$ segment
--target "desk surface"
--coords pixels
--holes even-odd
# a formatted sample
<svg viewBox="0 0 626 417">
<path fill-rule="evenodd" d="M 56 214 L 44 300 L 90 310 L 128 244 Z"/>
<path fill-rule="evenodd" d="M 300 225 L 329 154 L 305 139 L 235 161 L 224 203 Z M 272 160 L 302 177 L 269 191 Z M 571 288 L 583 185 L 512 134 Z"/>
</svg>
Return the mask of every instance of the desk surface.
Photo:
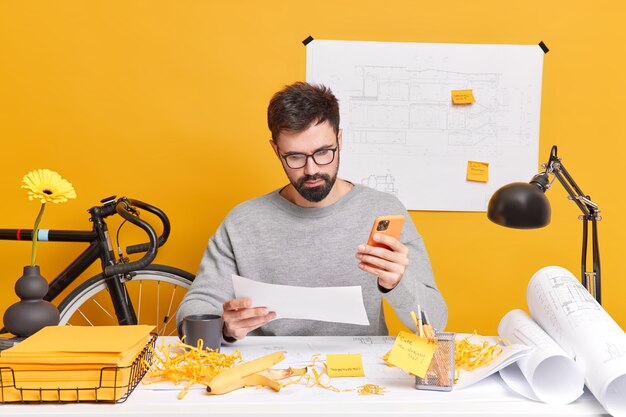
<svg viewBox="0 0 626 417">
<path fill-rule="evenodd" d="M 182 387 L 171 384 L 139 385 L 123 404 L 0 404 L 0 414 L 4 416 L 73 415 L 114 416 L 120 415 L 147 416 L 208 415 L 212 416 L 273 415 L 337 416 L 342 415 L 429 415 L 446 416 L 469 415 L 596 416 L 609 415 L 589 392 L 570 405 L 551 405 L 527 400 L 511 391 L 497 374 L 469 387 L 448 392 L 423 391 L 414 389 L 414 379 L 399 369 L 387 367 L 381 362 L 370 360 L 389 349 L 389 338 L 315 337 L 249 337 L 236 344 L 243 356 L 247 360 L 272 351 L 283 350 L 287 352 L 285 361 L 275 367 L 310 363 L 310 353 L 362 353 L 366 378 L 334 378 L 332 385 L 342 389 L 354 388 L 365 383 L 375 383 L 386 388 L 387 392 L 383 395 L 359 396 L 356 391 L 334 392 L 315 387 L 309 388 L 302 385 L 291 385 L 276 393 L 268 389 L 245 388 L 222 396 L 209 396 L 202 387 L 192 388 L 184 399 L 178 401 L 177 396 Z M 226 346 L 222 350 L 229 353 L 234 346 Z"/>
</svg>

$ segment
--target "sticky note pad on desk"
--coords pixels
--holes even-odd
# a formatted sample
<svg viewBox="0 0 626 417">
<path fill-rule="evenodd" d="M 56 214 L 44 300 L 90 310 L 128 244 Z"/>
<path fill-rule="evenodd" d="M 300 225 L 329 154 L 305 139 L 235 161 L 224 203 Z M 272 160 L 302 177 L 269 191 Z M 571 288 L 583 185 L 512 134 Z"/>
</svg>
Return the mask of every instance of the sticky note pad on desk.
<svg viewBox="0 0 626 417">
<path fill-rule="evenodd" d="M 326 361 L 328 376 L 333 377 L 361 377 L 365 376 L 363 368 L 361 354 L 326 354 Z"/>
<path fill-rule="evenodd" d="M 467 174 L 466 178 L 468 181 L 483 182 L 488 182 L 488 177 L 489 163 L 485 162 L 472 161 L 468 161 L 467 166 Z"/>
<path fill-rule="evenodd" d="M 470 88 L 469 90 L 452 90 L 451 94 L 452 96 L 452 104 L 470 104 L 475 102 L 474 95 L 473 97 L 473 92 Z"/>
<path fill-rule="evenodd" d="M 429 343 L 427 339 L 418 336 L 407 332 L 401 331 L 398 335 L 390 352 L 387 361 L 393 365 L 402 369 L 414 375 L 424 378 L 428 369 L 437 345 L 432 343 Z"/>
</svg>

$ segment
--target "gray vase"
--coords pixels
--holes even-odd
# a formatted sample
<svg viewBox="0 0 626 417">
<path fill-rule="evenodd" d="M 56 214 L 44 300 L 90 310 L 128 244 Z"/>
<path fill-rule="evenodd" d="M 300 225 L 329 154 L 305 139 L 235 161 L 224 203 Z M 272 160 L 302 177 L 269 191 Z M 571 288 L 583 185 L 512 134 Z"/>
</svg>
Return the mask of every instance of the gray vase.
<svg viewBox="0 0 626 417">
<path fill-rule="evenodd" d="M 27 337 L 33 334 L 45 326 L 58 325 L 59 321 L 59 312 L 57 308 L 49 302 L 42 299 L 46 294 L 48 290 L 48 283 L 46 279 L 41 276 L 39 266 L 25 266 L 23 276 L 18 279 L 15 285 L 15 292 L 21 300 L 8 308 L 5 313 L 3 319 L 5 328 L 14 335 L 21 337 Z"/>
</svg>

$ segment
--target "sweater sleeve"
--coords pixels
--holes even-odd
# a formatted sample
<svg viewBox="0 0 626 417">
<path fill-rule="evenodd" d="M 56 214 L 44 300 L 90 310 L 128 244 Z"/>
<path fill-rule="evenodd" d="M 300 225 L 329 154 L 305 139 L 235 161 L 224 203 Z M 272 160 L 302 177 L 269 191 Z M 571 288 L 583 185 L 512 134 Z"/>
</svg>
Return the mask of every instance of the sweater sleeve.
<svg viewBox="0 0 626 417">
<path fill-rule="evenodd" d="M 383 295 L 391 305 L 401 322 L 410 329 L 414 329 L 415 325 L 410 315 L 410 311 L 417 311 L 417 304 L 427 313 L 432 325 L 439 331 L 443 331 L 446 325 L 448 313 L 446 304 L 442 295 L 436 286 L 430 261 L 422 238 L 417 232 L 407 212 L 408 222 L 405 226 L 409 240 L 403 242 L 409 249 L 409 264 L 401 280 L 396 287 Z"/>
<path fill-rule="evenodd" d="M 188 291 L 180 305 L 177 314 L 177 324 L 181 321 L 183 317 L 193 314 L 212 314 L 223 315 L 223 302 L 234 298 L 234 292 L 230 275 L 238 273 L 233 250 L 225 221 L 219 227 L 215 233 L 210 239 L 201 261 L 197 274 L 191 287 Z"/>
</svg>

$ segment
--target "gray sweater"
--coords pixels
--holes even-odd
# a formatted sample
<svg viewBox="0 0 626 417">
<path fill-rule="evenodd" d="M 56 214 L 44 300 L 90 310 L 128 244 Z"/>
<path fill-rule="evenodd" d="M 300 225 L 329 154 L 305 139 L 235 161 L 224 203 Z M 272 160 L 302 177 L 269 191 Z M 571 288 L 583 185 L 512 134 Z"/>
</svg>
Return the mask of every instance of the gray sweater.
<svg viewBox="0 0 626 417">
<path fill-rule="evenodd" d="M 298 206 L 284 199 L 277 190 L 265 195 L 245 202 L 232 209 L 209 241 L 194 282 L 181 304 L 177 316 L 177 322 L 187 315 L 204 313 L 223 314 L 223 301 L 235 298 L 230 274 L 235 274 L 251 279 L 274 284 L 310 287 L 360 285 L 370 325 L 359 325 L 308 320 L 277 319 L 250 333 L 250 335 L 387 335 L 381 299 L 387 299 L 402 322 L 409 328 L 415 328 L 409 313 L 420 303 L 436 328 L 443 331 L 447 318 L 447 307 L 435 283 L 429 259 L 422 239 L 402 203 L 394 196 L 357 184 L 346 195 L 332 205 L 321 208 L 307 208 Z M 409 265 L 402 279 L 394 289 L 383 294 L 377 283 L 377 278 L 358 269 L 356 256 L 358 244 L 365 244 L 376 215 L 404 214 L 406 220 L 400 239 L 409 249 Z"/>
</svg>

